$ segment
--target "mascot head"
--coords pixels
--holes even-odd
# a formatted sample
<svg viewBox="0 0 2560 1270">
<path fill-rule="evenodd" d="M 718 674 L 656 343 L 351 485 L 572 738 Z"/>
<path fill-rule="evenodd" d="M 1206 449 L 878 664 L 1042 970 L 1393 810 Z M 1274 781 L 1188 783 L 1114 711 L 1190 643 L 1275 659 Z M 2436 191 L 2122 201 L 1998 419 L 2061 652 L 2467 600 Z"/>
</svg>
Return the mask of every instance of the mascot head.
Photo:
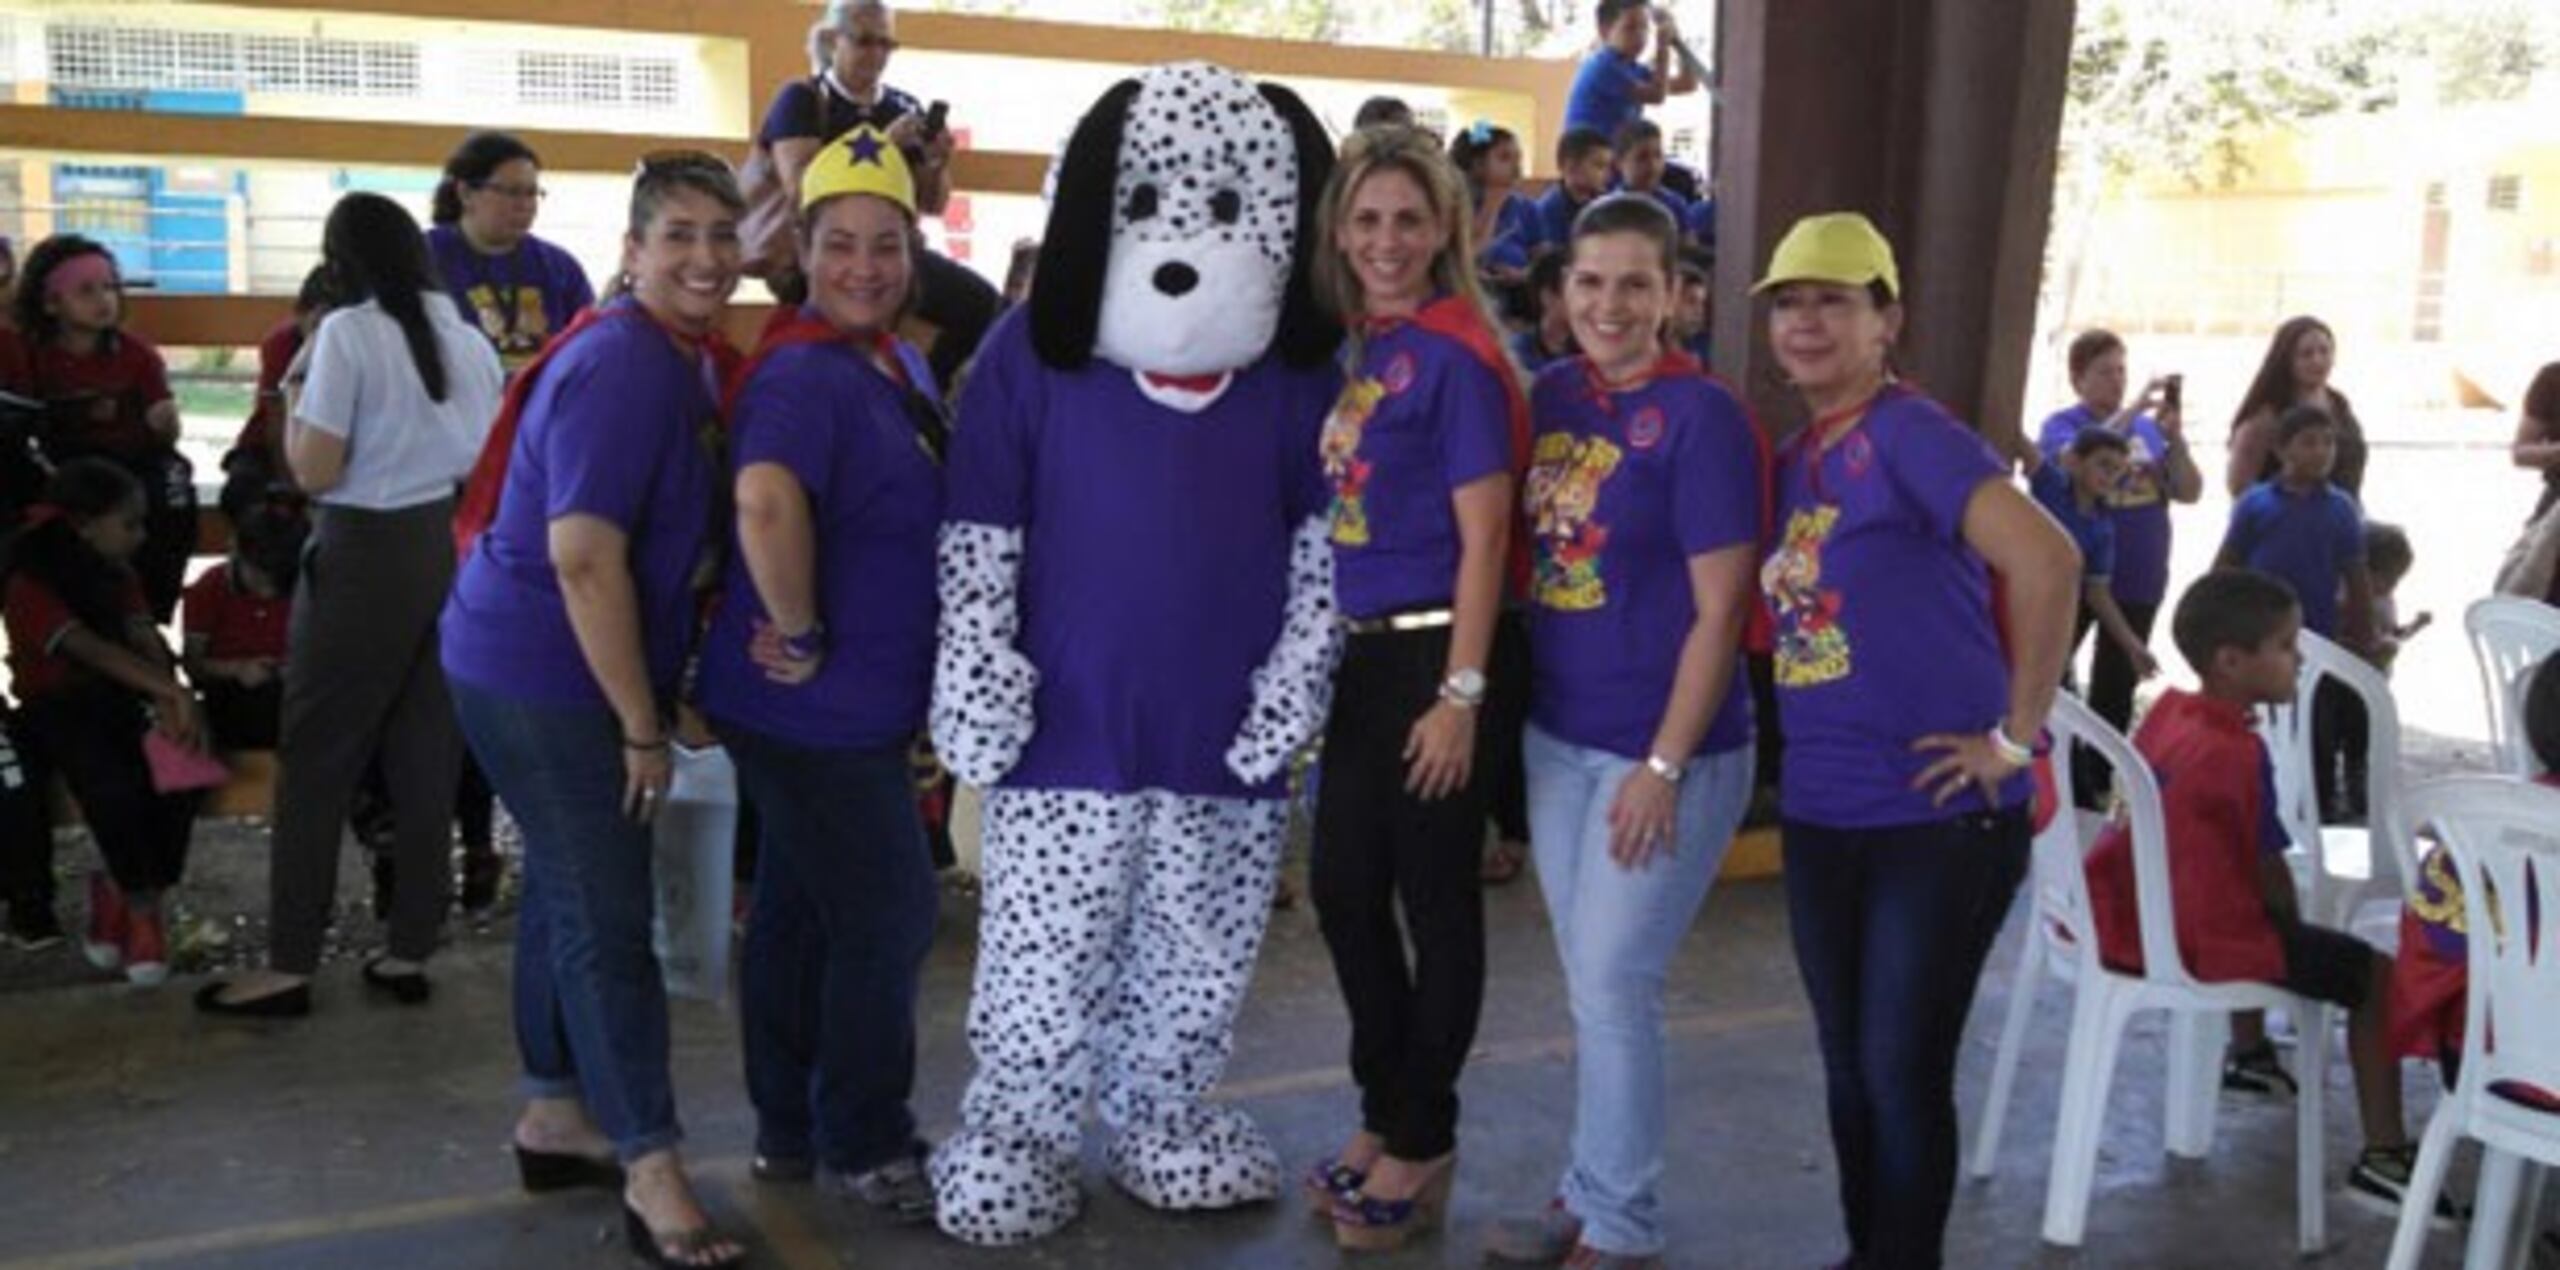
<svg viewBox="0 0 2560 1270">
<path fill-rule="evenodd" d="M 1339 333 L 1312 298 L 1310 278 L 1320 197 L 1332 165 L 1333 149 L 1320 124 L 1295 94 L 1277 85 L 1258 85 L 1224 68 L 1197 62 L 1156 67 L 1110 88 L 1081 119 L 1060 162 L 1031 305 L 1032 342 L 1045 364 L 1057 369 L 1080 369 L 1095 354 L 1131 370 L 1170 376 L 1209 375 L 1244 368 L 1272 351 L 1296 366 L 1314 365 L 1333 350 Z"/>
</svg>

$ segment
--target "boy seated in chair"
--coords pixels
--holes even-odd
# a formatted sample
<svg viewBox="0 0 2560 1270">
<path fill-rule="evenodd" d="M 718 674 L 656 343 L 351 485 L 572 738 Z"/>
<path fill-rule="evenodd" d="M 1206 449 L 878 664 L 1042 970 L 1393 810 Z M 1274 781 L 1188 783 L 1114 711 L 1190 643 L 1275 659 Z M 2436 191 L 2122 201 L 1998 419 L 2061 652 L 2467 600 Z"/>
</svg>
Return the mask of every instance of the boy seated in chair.
<svg viewBox="0 0 2560 1270">
<path fill-rule="evenodd" d="M 2180 599 L 2173 618 L 2174 643 L 2202 681 L 2198 692 L 2168 689 L 2151 709 L 2132 741 L 2157 778 L 2164 815 L 2178 949 L 2192 975 L 2205 982 L 2260 981 L 2349 1011 L 2349 1048 L 2366 1146 L 2347 1176 L 2348 1197 L 2395 1216 L 2409 1179 L 2415 1151 L 2405 1132 L 2398 1071 L 2385 1043 L 2390 1011 L 2391 961 L 2352 935 L 2303 922 L 2284 853 L 2290 842 L 2276 813 L 2272 761 L 2252 726 L 2256 706 L 2292 703 L 2301 660 L 2296 644 L 2303 616 L 2291 588 L 2272 576 L 2244 569 L 2224 569 L 2201 578 Z M 2142 959 L 2130 832 L 2120 823 L 2103 833 L 2085 864 L 2104 964 L 2123 973 L 2140 973 Z"/>
</svg>

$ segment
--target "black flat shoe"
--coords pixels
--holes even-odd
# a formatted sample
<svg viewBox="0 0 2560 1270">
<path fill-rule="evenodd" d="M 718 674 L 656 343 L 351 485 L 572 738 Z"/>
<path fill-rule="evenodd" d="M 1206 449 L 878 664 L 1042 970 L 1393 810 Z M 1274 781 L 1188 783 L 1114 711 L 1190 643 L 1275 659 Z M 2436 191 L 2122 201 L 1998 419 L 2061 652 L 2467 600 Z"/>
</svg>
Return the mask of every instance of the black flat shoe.
<svg viewBox="0 0 2560 1270">
<path fill-rule="evenodd" d="M 518 1144 L 511 1144 L 518 1164 L 522 1188 L 528 1193 L 541 1194 L 581 1188 L 618 1190 L 625 1184 L 625 1173 L 618 1163 L 574 1153 L 537 1151 Z"/>
<path fill-rule="evenodd" d="M 299 1018 L 309 1015 L 311 1008 L 311 997 L 308 984 L 301 984 L 269 994 L 237 1002 L 221 1000 L 221 994 L 228 985 L 222 981 L 215 981 L 200 988 L 193 998 L 194 1007 L 204 1014 L 225 1017 L 269 1019 Z"/>
<path fill-rule="evenodd" d="M 742 1246 L 733 1256 L 711 1260 L 699 1259 L 702 1252 L 713 1245 L 731 1241 L 717 1230 L 708 1226 L 663 1234 L 651 1230 L 638 1210 L 625 1199 L 624 1208 L 626 1241 L 632 1253 L 650 1265 L 665 1270 L 727 1270 L 745 1263 L 747 1255 Z"/>
<path fill-rule="evenodd" d="M 387 994 L 403 1005 L 421 1005 L 428 1001 L 432 993 L 431 983 L 423 972 L 385 973 L 378 969 L 385 958 L 375 958 L 366 962 L 361 969 L 361 977 L 368 987 Z"/>
<path fill-rule="evenodd" d="M 814 1163 L 809 1157 L 758 1154 L 751 1159 L 751 1174 L 756 1180 L 771 1183 L 809 1183 L 815 1175 Z"/>
</svg>

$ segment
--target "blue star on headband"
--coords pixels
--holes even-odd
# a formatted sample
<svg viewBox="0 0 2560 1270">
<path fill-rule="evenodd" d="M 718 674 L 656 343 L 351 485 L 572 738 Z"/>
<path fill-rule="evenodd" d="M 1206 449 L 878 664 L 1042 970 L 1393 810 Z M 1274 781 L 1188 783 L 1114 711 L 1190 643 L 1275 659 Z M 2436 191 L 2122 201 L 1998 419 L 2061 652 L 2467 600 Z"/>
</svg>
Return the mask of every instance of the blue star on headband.
<svg viewBox="0 0 2560 1270">
<path fill-rule="evenodd" d="M 846 143 L 853 164 L 881 165 L 884 144 L 876 133 L 864 132 L 853 136 Z"/>
</svg>

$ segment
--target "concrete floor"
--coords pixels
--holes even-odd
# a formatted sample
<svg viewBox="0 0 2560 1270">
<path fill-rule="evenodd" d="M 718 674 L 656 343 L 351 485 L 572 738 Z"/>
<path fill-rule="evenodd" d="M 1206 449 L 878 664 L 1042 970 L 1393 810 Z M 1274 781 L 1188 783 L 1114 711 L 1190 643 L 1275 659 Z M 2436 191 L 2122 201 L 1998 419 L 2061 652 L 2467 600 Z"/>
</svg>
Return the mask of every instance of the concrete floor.
<svg viewBox="0 0 2560 1270">
<path fill-rule="evenodd" d="M 318 1014 L 302 1023 L 258 1026 L 204 1022 L 185 1008 L 186 980 L 149 994 L 101 983 L 0 993 L 0 1270 L 141 1265 L 256 1268 L 567 1267 L 624 1265 L 615 1201 L 601 1193 L 534 1200 L 517 1194 L 504 1144 L 512 1110 L 504 929 L 464 936 L 436 964 L 439 998 L 418 1011 L 367 1001 L 348 966 L 325 972 Z M 1679 1267 L 1813 1267 L 1841 1254 L 1816 1059 L 1775 882 L 1720 886 L 1672 974 L 1669 1216 Z M 2060 989 L 2046 987 L 1998 1176 L 1960 1190 L 1949 1240 L 1949 1266 L 2260 1267 L 2292 1262 L 2290 1107 L 2226 1105 L 2216 1157 L 2173 1166 L 2160 1152 L 2161 1028 L 2140 1023 L 2126 1048 L 2085 1254 L 2045 1250 L 2037 1236 L 2067 1005 Z M 1034 1249 L 986 1254 L 920 1229 L 893 1229 L 801 1190 L 760 1186 L 745 1176 L 751 1133 L 731 1018 L 712 1006 L 678 1004 L 674 1067 L 692 1155 L 714 1211 L 751 1239 L 763 1266 L 1270 1267 L 1335 1265 L 1330 1233 L 1293 1204 L 1204 1217 L 1156 1215 L 1097 1183 L 1082 1221 Z M 1478 1053 L 1466 1076 L 1461 1173 L 1449 1230 L 1376 1267 L 1469 1267 L 1492 1220 L 1546 1197 L 1569 1126 L 1569 1027 L 1535 885 L 1526 882 L 1492 894 L 1491 991 Z M 1227 1094 L 1255 1111 L 1293 1163 L 1334 1147 L 1353 1105 L 1342 1063 L 1344 1022 L 1311 913 L 1277 914 L 1228 1078 Z M 930 1133 L 950 1125 L 967 1062 L 961 1034 L 975 909 L 954 898 L 928 975 L 919 1111 Z M 2004 943 L 1974 1017 L 1960 1095 L 1968 1125 L 1975 1116 L 2014 946 Z M 2332 1197 L 2330 1265 L 2379 1266 L 2389 1223 Z M 2352 1158 L 2354 1118 L 2341 1061 L 2330 1094 L 2333 1162 Z M 2408 1068 L 2413 1122 L 2432 1104 L 2432 1074 Z M 2459 1239 L 2437 1237 L 2429 1266 L 2455 1265 Z"/>
</svg>

